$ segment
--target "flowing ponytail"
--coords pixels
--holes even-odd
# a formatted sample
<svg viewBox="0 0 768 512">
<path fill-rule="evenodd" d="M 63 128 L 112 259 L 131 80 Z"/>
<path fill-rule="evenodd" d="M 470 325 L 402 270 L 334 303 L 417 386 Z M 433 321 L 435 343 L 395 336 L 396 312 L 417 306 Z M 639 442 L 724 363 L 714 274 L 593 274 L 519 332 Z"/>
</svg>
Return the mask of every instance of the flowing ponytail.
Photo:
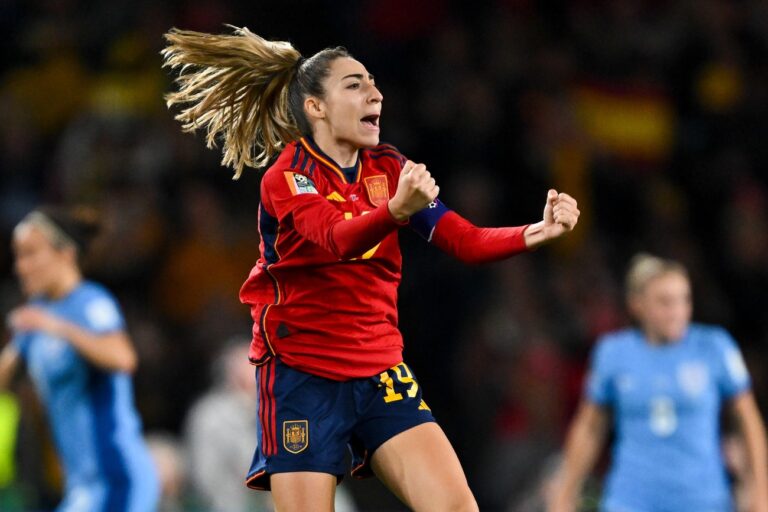
<svg viewBox="0 0 768 512">
<path fill-rule="evenodd" d="M 234 180 L 240 177 L 244 166 L 263 167 L 289 142 L 301 136 L 289 104 L 289 88 L 302 60 L 301 55 L 290 43 L 268 41 L 246 29 L 234 27 L 234 35 L 218 35 L 174 29 L 164 35 L 169 45 L 161 52 L 165 62 L 162 66 L 180 70 L 176 82 L 180 89 L 165 96 L 167 106 L 182 105 L 182 111 L 174 117 L 183 123 L 182 131 L 191 132 L 203 127 L 207 130 L 206 143 L 208 148 L 216 148 L 218 139 L 223 141 L 222 165 L 235 168 Z"/>
</svg>

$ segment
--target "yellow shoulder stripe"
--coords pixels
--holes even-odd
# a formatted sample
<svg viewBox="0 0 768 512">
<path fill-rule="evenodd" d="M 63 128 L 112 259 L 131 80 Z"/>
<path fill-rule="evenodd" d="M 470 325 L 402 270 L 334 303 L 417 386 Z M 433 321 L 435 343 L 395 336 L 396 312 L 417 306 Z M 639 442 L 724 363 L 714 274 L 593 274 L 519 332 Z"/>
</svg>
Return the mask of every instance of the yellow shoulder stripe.
<svg viewBox="0 0 768 512">
<path fill-rule="evenodd" d="M 345 198 L 335 191 L 332 192 L 332 193 L 326 196 L 326 199 L 333 201 L 340 202 L 346 202 Z"/>
</svg>

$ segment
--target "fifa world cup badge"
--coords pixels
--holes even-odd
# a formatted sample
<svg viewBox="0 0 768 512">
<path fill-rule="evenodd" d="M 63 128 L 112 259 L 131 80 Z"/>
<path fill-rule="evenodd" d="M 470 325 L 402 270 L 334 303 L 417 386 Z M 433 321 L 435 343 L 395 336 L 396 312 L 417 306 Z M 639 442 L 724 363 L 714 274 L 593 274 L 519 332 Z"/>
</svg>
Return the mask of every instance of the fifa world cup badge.
<svg viewBox="0 0 768 512">
<path fill-rule="evenodd" d="M 387 178 L 383 175 L 366 177 L 364 180 L 368 195 L 369 200 L 371 204 L 377 207 L 389 200 L 389 194 Z"/>
<path fill-rule="evenodd" d="M 302 452 L 307 448 L 309 440 L 308 424 L 308 420 L 283 421 L 283 431 L 284 447 L 288 452 L 296 454 Z"/>
</svg>

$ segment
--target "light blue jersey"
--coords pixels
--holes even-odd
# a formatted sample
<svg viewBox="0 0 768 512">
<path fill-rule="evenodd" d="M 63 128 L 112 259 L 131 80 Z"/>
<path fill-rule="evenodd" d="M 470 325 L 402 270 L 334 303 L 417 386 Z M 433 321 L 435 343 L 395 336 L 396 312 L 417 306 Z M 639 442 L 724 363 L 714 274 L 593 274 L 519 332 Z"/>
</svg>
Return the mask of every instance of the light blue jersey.
<svg viewBox="0 0 768 512">
<path fill-rule="evenodd" d="M 41 332 L 18 333 L 12 341 L 26 362 L 27 368 L 46 407 L 57 449 L 66 479 L 64 499 L 57 510 L 61 512 L 148 512 L 156 509 L 159 491 L 159 486 L 154 466 L 142 437 L 141 423 L 133 403 L 133 390 L 130 376 L 124 373 L 103 371 L 87 363 L 67 341 Z M 84 282 L 65 297 L 57 300 L 35 299 L 29 302 L 94 333 L 103 334 L 124 329 L 124 321 L 115 300 L 103 287 L 91 282 Z"/>
<path fill-rule="evenodd" d="M 592 370 L 587 386 L 588 400 L 613 410 L 616 437 L 612 455 L 612 466 L 606 481 L 601 509 L 612 512 L 725 512 L 734 510 L 721 454 L 720 437 L 720 411 L 722 402 L 750 388 L 750 379 L 740 352 L 731 336 L 721 328 L 692 324 L 680 342 L 667 345 L 651 345 L 638 329 L 629 329 L 609 334 L 600 339 L 593 355 Z"/>
</svg>

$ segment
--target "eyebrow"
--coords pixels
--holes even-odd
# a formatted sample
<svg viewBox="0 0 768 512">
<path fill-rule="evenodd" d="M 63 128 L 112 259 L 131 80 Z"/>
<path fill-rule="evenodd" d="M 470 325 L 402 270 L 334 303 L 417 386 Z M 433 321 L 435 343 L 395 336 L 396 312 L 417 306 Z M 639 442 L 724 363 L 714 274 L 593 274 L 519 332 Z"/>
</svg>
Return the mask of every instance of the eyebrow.
<svg viewBox="0 0 768 512">
<path fill-rule="evenodd" d="M 363 78 L 363 74 L 351 74 L 343 77 L 342 80 L 349 78 L 354 78 L 362 80 Z M 368 74 L 369 81 L 370 80 L 374 80 L 374 75 L 372 74 Z"/>
</svg>

